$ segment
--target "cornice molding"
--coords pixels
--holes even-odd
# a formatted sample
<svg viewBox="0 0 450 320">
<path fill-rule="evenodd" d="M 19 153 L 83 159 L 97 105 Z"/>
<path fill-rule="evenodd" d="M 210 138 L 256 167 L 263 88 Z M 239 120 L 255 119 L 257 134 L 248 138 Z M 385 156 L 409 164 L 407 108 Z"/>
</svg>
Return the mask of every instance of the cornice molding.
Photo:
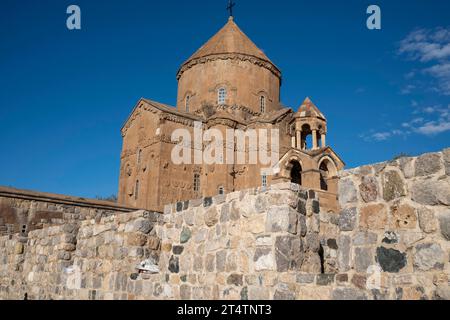
<svg viewBox="0 0 450 320">
<path fill-rule="evenodd" d="M 186 62 L 181 66 L 177 73 L 177 80 L 179 80 L 184 72 L 196 65 L 214 61 L 219 60 L 232 60 L 247 61 L 261 67 L 265 68 L 270 71 L 276 76 L 280 79 L 280 84 L 282 79 L 281 71 L 272 63 L 268 61 L 263 60 L 254 56 L 236 53 L 225 53 L 223 54 L 215 54 L 193 59 Z"/>
</svg>

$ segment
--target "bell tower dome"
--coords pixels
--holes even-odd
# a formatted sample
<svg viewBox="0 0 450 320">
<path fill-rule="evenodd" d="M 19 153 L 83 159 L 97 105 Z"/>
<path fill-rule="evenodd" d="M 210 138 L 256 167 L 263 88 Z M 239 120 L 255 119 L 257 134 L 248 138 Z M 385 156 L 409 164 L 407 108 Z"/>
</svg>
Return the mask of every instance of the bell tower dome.
<svg viewBox="0 0 450 320">
<path fill-rule="evenodd" d="M 177 107 L 179 111 L 188 112 L 194 112 L 205 106 L 243 106 L 257 113 L 263 113 L 278 110 L 280 105 L 281 72 L 270 60 L 240 29 L 231 16 L 224 27 L 186 61 L 182 64 L 177 73 L 178 87 Z"/>
</svg>

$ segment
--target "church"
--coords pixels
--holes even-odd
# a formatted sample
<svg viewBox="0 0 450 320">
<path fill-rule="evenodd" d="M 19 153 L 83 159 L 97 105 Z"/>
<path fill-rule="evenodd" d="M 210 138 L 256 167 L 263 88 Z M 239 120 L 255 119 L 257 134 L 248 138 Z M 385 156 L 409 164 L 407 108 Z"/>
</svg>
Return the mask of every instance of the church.
<svg viewBox="0 0 450 320">
<path fill-rule="evenodd" d="M 303 188 L 315 190 L 318 194 L 323 208 L 330 212 L 337 212 L 339 208 L 337 198 L 337 174 L 345 164 L 327 143 L 327 119 L 310 98 L 304 99 L 297 111 L 282 105 L 280 101 L 280 89 L 282 82 L 282 74 L 278 67 L 247 37 L 231 16 L 225 26 L 181 65 L 177 72 L 178 90 L 176 107 L 143 98 L 138 101 L 121 130 L 123 141 L 121 157 L 118 204 L 150 210 L 162 211 L 166 204 L 214 196 L 251 188 L 266 187 L 274 183 L 291 181 Z M 174 164 L 170 157 L 176 143 L 171 138 L 173 131 L 181 128 L 193 132 L 198 123 L 204 130 L 213 128 L 224 132 L 228 129 L 247 131 L 253 129 L 279 130 L 279 159 L 276 172 L 270 175 L 261 174 L 263 166 L 259 164 Z M 206 146 L 191 145 L 192 150 Z"/>
</svg>

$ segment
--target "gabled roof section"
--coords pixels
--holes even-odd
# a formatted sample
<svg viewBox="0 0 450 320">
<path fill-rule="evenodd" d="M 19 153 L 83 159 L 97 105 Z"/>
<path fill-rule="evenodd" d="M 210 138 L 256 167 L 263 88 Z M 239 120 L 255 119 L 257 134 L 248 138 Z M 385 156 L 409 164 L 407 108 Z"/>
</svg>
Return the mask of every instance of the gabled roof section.
<svg viewBox="0 0 450 320">
<path fill-rule="evenodd" d="M 295 116 L 297 117 L 304 118 L 312 117 L 313 118 L 318 118 L 326 121 L 325 117 L 317 107 L 311 100 L 308 96 L 299 108 Z"/>
<path fill-rule="evenodd" d="M 140 106 L 144 103 L 147 105 L 151 106 L 164 113 L 167 113 L 186 118 L 195 121 L 200 121 L 204 120 L 200 117 L 190 113 L 181 112 L 176 109 L 175 107 L 165 104 L 150 100 L 149 99 L 141 98 L 137 103 L 123 125 L 121 129 L 122 132 L 129 122 L 133 119 L 133 115 Z"/>
</svg>

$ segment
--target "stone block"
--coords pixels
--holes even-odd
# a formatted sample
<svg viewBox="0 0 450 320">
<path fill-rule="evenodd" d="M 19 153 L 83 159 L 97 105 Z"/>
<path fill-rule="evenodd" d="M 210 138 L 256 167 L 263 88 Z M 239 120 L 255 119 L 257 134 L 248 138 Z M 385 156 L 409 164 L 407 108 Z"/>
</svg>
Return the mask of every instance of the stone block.
<svg viewBox="0 0 450 320">
<path fill-rule="evenodd" d="M 361 183 L 359 186 L 359 191 L 362 199 L 367 203 L 367 202 L 371 202 L 376 200 L 378 196 L 378 182 L 376 178 L 372 176 L 363 176 L 361 179 Z"/>
<path fill-rule="evenodd" d="M 439 172 L 443 167 L 441 160 L 441 155 L 438 153 L 428 153 L 430 154 L 425 154 L 417 158 L 415 164 L 415 175 L 418 176 L 426 176 L 434 174 Z"/>
<path fill-rule="evenodd" d="M 360 273 L 366 273 L 369 266 L 373 265 L 373 253 L 371 248 L 366 248 L 359 247 L 355 248 L 355 270 Z"/>
<path fill-rule="evenodd" d="M 371 232 L 367 231 L 360 231 L 355 234 L 353 240 L 353 245 L 357 246 L 370 245 L 376 244 L 377 242 L 378 237 L 376 233 Z"/>
<path fill-rule="evenodd" d="M 406 195 L 406 187 L 403 179 L 397 171 L 388 171 L 383 174 L 382 184 L 383 188 L 383 196 L 384 200 L 389 201 L 402 197 Z"/>
<path fill-rule="evenodd" d="M 357 194 L 355 186 L 352 180 L 350 179 L 340 179 L 338 183 L 339 204 L 343 207 L 344 207 L 348 204 L 350 204 L 357 201 Z"/>
<path fill-rule="evenodd" d="M 277 238 L 275 244 L 275 258 L 277 267 L 277 271 L 280 272 L 291 270 L 300 270 L 304 259 L 303 243 L 301 239 L 297 237 L 293 236 L 281 236 Z"/>
<path fill-rule="evenodd" d="M 351 231 L 355 228 L 357 217 L 357 208 L 353 207 L 351 208 L 347 208 L 341 211 L 340 215 L 339 216 L 339 227 L 341 231 Z"/>
<path fill-rule="evenodd" d="M 441 233 L 442 235 L 445 239 L 450 241 L 450 210 L 447 210 L 443 212 L 439 218 L 439 222 Z"/>
<path fill-rule="evenodd" d="M 406 254 L 395 249 L 388 248 L 382 247 L 378 247 L 376 253 L 376 260 L 380 265 L 383 271 L 391 273 L 396 273 L 405 267 L 407 263 Z"/>
<path fill-rule="evenodd" d="M 350 256 L 351 242 L 351 238 L 350 236 L 341 235 L 338 239 L 338 259 L 339 271 L 344 272 L 349 270 L 350 268 Z"/>
<path fill-rule="evenodd" d="M 318 274 L 316 277 L 316 284 L 320 286 L 326 286 L 330 285 L 334 283 L 335 275 L 336 274 Z"/>
<path fill-rule="evenodd" d="M 415 208 L 407 204 L 399 204 L 397 203 L 392 205 L 390 209 L 391 213 L 391 219 L 392 227 L 396 229 L 415 229 L 417 224 L 417 217 Z"/>
<path fill-rule="evenodd" d="M 290 228 L 290 224 L 293 220 L 293 216 L 297 217 L 297 212 L 289 206 L 285 205 L 286 206 L 274 206 L 270 207 L 267 214 L 266 227 L 266 232 L 287 232 Z"/>
<path fill-rule="evenodd" d="M 387 212 L 386 207 L 382 204 L 371 204 L 373 205 L 368 205 L 361 208 L 360 221 L 360 227 L 364 229 L 375 230 L 380 229 L 384 229 L 387 224 Z"/>
<path fill-rule="evenodd" d="M 442 249 L 439 244 L 433 243 L 423 243 L 419 244 L 415 247 L 414 264 L 414 269 L 418 271 L 441 270 L 443 269 L 446 258 L 446 254 Z"/>
<path fill-rule="evenodd" d="M 418 209 L 419 225 L 422 231 L 426 233 L 431 233 L 436 231 L 438 226 L 438 222 L 435 216 L 433 211 L 424 207 L 422 207 Z M 449 221 L 450 223 L 450 218 Z"/>
<path fill-rule="evenodd" d="M 362 291 L 357 289 L 349 288 L 338 288 L 332 291 L 332 299 L 335 300 L 367 300 L 367 298 L 366 294 Z"/>
</svg>

